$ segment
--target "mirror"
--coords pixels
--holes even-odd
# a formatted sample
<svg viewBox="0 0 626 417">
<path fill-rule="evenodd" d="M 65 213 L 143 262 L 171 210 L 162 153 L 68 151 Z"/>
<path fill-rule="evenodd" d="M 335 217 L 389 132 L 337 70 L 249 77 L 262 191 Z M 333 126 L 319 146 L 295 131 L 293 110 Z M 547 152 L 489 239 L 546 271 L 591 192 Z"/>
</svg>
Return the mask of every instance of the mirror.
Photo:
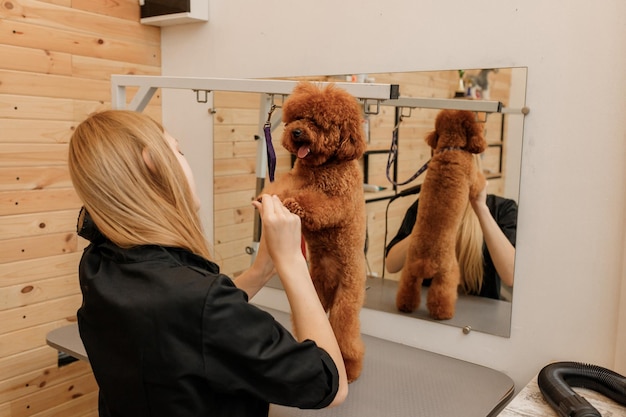
<svg viewBox="0 0 626 417">
<path fill-rule="evenodd" d="M 434 120 L 440 109 L 426 108 L 408 108 L 382 104 L 369 109 L 364 125 L 368 140 L 368 151 L 361 161 L 366 183 L 376 190 L 366 194 L 368 240 L 366 250 L 368 276 L 366 301 L 363 307 L 431 321 L 423 301 L 418 310 L 411 314 L 399 313 L 395 306 L 395 295 L 400 273 L 384 272 L 385 246 L 395 235 L 409 206 L 418 198 L 419 194 L 400 195 L 408 192 L 423 181 L 424 174 L 404 185 L 395 186 L 389 181 L 387 173 L 388 158 L 393 130 L 397 127 L 398 151 L 396 165 L 389 168 L 389 176 L 398 183 L 406 182 L 430 157 L 430 149 L 423 139 L 434 127 Z M 499 68 L 486 70 L 442 71 L 339 75 L 314 77 L 290 77 L 289 80 L 370 82 L 398 84 L 401 98 L 459 99 L 498 101 L 504 105 L 502 112 L 476 114 L 484 123 L 484 135 L 489 145 L 482 155 L 482 165 L 489 182 L 487 192 L 518 202 L 521 154 L 526 84 L 526 68 Z M 216 116 L 214 125 L 215 175 L 216 252 L 226 274 L 236 274 L 249 266 L 250 256 L 243 253 L 251 241 L 253 211 L 248 206 L 250 191 L 255 189 L 253 157 L 257 144 L 250 145 L 248 135 L 258 135 L 259 121 L 268 116 L 259 114 L 259 94 L 215 92 L 214 103 Z M 500 300 L 460 294 L 454 319 L 436 322 L 461 328 L 466 332 L 477 331 L 509 338 L 513 290 L 503 285 Z M 277 158 L 276 176 L 291 168 L 291 157 L 280 145 L 282 126 L 279 122 L 273 133 Z M 233 234 L 245 229 L 248 238 L 234 239 Z M 229 199 L 240 199 L 240 208 L 230 208 Z M 277 277 L 268 285 L 281 287 Z"/>
</svg>

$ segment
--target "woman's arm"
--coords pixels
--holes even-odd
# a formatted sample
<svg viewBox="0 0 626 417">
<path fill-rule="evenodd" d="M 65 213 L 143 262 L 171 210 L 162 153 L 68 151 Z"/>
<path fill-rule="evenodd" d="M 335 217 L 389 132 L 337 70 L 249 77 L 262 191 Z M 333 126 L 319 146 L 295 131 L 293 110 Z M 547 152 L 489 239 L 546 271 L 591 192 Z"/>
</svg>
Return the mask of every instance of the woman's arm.
<svg viewBox="0 0 626 417">
<path fill-rule="evenodd" d="M 400 271 L 404 265 L 410 241 L 409 236 L 400 241 L 390 248 L 386 256 L 385 265 L 388 272 L 393 273 Z"/>
<path fill-rule="evenodd" d="M 262 236 L 258 249 L 257 254 L 251 267 L 242 273 L 233 280 L 236 286 L 247 293 L 249 300 L 253 298 L 261 288 L 263 288 L 275 273 L 274 265 L 267 251 L 266 244 Z"/>
<path fill-rule="evenodd" d="M 301 251 L 301 225 L 299 217 L 289 212 L 282 204 L 279 198 L 275 196 L 263 195 L 261 203 L 254 201 L 254 205 L 261 213 L 263 224 L 263 233 L 269 255 L 272 259 L 290 304 L 295 336 L 300 341 L 308 339 L 315 341 L 318 346 L 326 351 L 332 358 L 337 368 L 339 375 L 339 389 L 330 406 L 341 404 L 345 399 L 348 393 L 348 385 L 344 362 L 333 331 L 313 285 L 305 259 Z"/>
<path fill-rule="evenodd" d="M 515 247 L 511 243 L 502 231 L 496 221 L 491 214 L 486 203 L 486 186 L 472 202 L 471 200 L 472 207 L 478 218 L 481 228 L 483 232 L 484 240 L 496 270 L 502 281 L 505 285 L 513 286 L 514 276 Z"/>
<path fill-rule="evenodd" d="M 409 237 L 416 221 L 417 216 L 419 199 L 418 199 L 407 209 L 401 225 L 396 235 L 392 240 L 387 247 L 387 252 L 385 256 L 385 268 L 388 272 L 393 273 L 400 271 L 404 265 L 410 241 Z"/>
</svg>

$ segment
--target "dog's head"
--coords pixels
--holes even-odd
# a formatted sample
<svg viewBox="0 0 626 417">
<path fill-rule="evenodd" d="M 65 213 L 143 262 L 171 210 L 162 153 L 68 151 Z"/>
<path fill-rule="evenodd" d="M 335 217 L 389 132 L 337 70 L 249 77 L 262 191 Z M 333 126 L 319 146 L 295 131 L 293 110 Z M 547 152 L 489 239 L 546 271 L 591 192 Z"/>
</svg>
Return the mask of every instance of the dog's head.
<svg viewBox="0 0 626 417">
<path fill-rule="evenodd" d="M 364 152 L 367 146 L 365 141 L 362 123 L 362 111 L 356 99 L 346 91 L 331 84 L 323 89 L 310 82 L 302 82 L 297 84 L 292 93 L 284 102 L 282 119 L 285 124 L 285 128 L 282 138 L 283 147 L 298 157 L 302 164 L 313 166 L 318 166 L 330 161 L 347 161 L 359 158 Z"/>
<path fill-rule="evenodd" d="M 448 148 L 459 148 L 467 151 L 471 153 L 481 153 L 486 149 L 487 144 L 482 134 L 482 125 L 477 121 L 473 112 L 462 110 L 442 110 L 437 116 L 435 123 L 435 130 L 426 137 L 426 142 L 433 150 Z"/>
</svg>

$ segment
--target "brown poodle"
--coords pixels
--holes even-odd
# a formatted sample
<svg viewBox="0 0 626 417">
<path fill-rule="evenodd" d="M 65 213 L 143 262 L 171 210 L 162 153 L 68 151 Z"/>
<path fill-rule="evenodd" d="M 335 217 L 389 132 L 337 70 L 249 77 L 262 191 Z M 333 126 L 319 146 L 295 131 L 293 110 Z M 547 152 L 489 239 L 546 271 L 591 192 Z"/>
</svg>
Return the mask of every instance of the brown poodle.
<svg viewBox="0 0 626 417">
<path fill-rule="evenodd" d="M 419 307 L 422 282 L 426 278 L 433 278 L 427 296 L 427 308 L 431 317 L 440 320 L 449 319 L 454 316 L 460 277 L 459 267 L 455 251 L 457 232 L 461 223 L 464 211 L 471 198 L 475 198 L 485 185 L 485 177 L 476 167 L 473 154 L 482 153 L 487 145 L 482 135 L 482 126 L 477 122 L 474 113 L 467 111 L 442 110 L 438 115 L 435 124 L 435 130 L 426 137 L 426 142 L 434 151 L 421 190 L 418 214 L 410 239 L 406 262 L 402 272 L 396 299 L 397 308 L 403 312 L 412 312 Z"/>
<path fill-rule="evenodd" d="M 356 99 L 346 91 L 331 84 L 322 89 L 309 82 L 298 83 L 283 105 L 283 120 L 285 128 L 282 138 L 282 146 L 297 157 L 293 170 L 266 186 L 263 192 L 278 195 L 289 210 L 301 217 L 303 234 L 308 250 L 308 257 L 312 279 L 324 309 L 329 313 L 329 319 L 339 344 L 345 364 L 349 382 L 357 379 L 361 372 L 364 348 L 360 333 L 359 313 L 364 300 L 366 275 L 364 250 L 365 246 L 366 218 L 362 174 L 358 162 L 366 148 L 362 123 L 362 111 Z"/>
</svg>

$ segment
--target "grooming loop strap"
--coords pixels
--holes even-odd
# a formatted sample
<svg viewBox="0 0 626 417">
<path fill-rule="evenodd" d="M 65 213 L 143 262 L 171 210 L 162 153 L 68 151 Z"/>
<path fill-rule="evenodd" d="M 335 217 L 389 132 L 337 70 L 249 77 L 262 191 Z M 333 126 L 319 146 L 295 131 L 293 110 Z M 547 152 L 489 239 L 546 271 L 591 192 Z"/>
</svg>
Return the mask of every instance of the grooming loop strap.
<svg viewBox="0 0 626 417">
<path fill-rule="evenodd" d="M 271 131 L 271 117 L 273 112 L 277 106 L 273 104 L 270 109 L 268 113 L 268 118 L 263 127 L 266 145 L 267 154 L 268 158 L 268 174 L 270 182 L 273 182 L 274 180 L 276 165 L 276 155 L 274 147 L 273 147 Z"/>
<path fill-rule="evenodd" d="M 427 168 L 430 160 L 426 162 L 423 166 L 418 169 L 416 173 L 411 176 L 408 180 L 402 182 L 398 182 L 391 178 L 391 167 L 395 164 L 397 164 L 398 150 L 398 133 L 400 124 L 402 120 L 401 116 L 399 120 L 394 128 L 392 134 L 392 140 L 387 162 L 386 173 L 387 179 L 395 186 L 400 186 L 408 184 L 414 180 L 424 172 Z"/>
</svg>

